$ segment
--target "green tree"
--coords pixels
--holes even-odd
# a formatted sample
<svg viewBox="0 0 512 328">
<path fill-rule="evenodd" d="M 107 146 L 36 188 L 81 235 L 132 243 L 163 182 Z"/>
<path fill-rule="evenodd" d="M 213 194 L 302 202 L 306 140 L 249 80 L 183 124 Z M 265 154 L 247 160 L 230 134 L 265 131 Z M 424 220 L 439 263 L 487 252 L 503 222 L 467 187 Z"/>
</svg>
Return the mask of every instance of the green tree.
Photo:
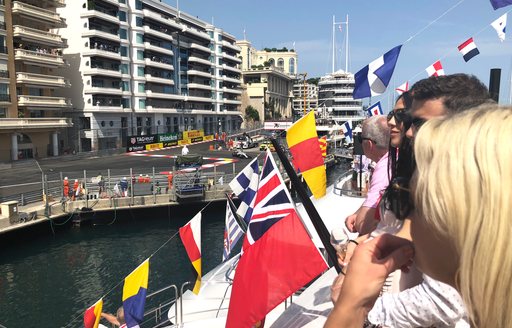
<svg viewBox="0 0 512 328">
<path fill-rule="evenodd" d="M 246 120 L 253 121 L 255 122 L 260 121 L 259 112 L 252 106 L 250 105 L 246 107 L 245 111 L 246 115 L 245 116 Z"/>
</svg>

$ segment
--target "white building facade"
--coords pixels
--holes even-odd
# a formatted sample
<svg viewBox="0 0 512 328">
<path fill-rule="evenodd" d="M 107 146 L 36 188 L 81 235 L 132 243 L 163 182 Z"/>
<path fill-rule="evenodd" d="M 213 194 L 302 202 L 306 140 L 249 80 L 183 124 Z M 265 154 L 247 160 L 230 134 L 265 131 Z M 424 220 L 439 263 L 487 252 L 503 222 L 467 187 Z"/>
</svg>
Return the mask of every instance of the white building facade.
<svg viewBox="0 0 512 328">
<path fill-rule="evenodd" d="M 125 146 L 127 136 L 181 132 L 187 130 L 204 129 L 207 134 L 223 131 L 229 132 L 238 129 L 241 123 L 240 100 L 241 91 L 240 48 L 235 45 L 235 37 L 205 22 L 161 2 L 153 0 L 66 0 L 66 7 L 59 9 L 60 14 L 67 19 L 68 26 L 60 32 L 69 39 L 69 46 L 63 53 L 70 66 L 61 71 L 73 82 L 71 94 L 74 109 L 70 113 L 75 124 L 70 138 L 81 151 L 109 149 Z"/>
</svg>

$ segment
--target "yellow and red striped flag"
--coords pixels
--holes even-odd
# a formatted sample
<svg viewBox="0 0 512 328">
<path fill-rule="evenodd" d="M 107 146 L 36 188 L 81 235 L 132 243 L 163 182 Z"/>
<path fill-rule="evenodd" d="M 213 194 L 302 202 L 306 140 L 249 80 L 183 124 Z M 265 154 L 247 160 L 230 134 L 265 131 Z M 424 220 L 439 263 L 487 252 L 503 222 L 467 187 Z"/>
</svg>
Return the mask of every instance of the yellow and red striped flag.
<svg viewBox="0 0 512 328">
<path fill-rule="evenodd" d="M 311 111 L 292 125 L 287 131 L 287 140 L 288 146 L 293 157 L 293 162 L 296 168 L 300 170 L 315 198 L 322 198 L 326 193 L 326 172 L 317 134 L 314 113 L 315 112 Z"/>
<path fill-rule="evenodd" d="M 103 299 L 101 297 L 101 299 L 87 309 L 84 314 L 84 327 L 87 328 L 97 328 L 99 325 L 100 318 L 101 316 L 103 303 Z"/>
<path fill-rule="evenodd" d="M 184 226 L 179 229 L 179 233 L 184 246 L 186 250 L 188 256 L 197 274 L 195 283 L 193 289 L 193 293 L 198 294 L 200 289 L 201 283 L 201 277 L 202 273 L 201 266 L 201 212 L 199 212 Z"/>
<path fill-rule="evenodd" d="M 324 136 L 318 139 L 322 157 L 325 158 L 327 154 L 327 136 Z"/>
</svg>

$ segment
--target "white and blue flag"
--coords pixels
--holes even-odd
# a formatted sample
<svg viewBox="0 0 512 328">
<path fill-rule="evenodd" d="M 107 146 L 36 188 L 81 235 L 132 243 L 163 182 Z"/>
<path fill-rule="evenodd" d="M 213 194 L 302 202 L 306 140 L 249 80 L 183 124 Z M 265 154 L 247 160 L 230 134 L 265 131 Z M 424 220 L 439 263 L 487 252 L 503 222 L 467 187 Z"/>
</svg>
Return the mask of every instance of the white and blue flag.
<svg viewBox="0 0 512 328">
<path fill-rule="evenodd" d="M 232 248 L 243 235 L 244 233 L 235 218 L 230 206 L 229 201 L 227 201 L 226 208 L 226 212 L 224 238 L 224 245 L 222 261 L 224 261 L 229 258 Z"/>
<path fill-rule="evenodd" d="M 236 213 L 243 218 L 246 223 L 248 224 L 251 218 L 253 210 L 256 193 L 259 182 L 259 170 L 257 158 L 256 158 L 248 164 L 229 184 L 230 187 L 239 198 L 241 202 Z"/>
<path fill-rule="evenodd" d="M 395 47 L 363 68 L 355 74 L 355 85 L 353 95 L 353 99 L 359 99 L 379 95 L 385 92 L 390 81 L 399 56 L 402 44 Z"/>
<path fill-rule="evenodd" d="M 351 121 L 346 121 L 342 126 L 342 130 L 344 134 L 345 138 L 348 143 L 352 142 L 353 137 L 352 130 Z"/>
<path fill-rule="evenodd" d="M 491 25 L 496 31 L 501 42 L 505 41 L 506 33 L 507 13 L 504 14 L 497 19 L 491 23 Z"/>
<path fill-rule="evenodd" d="M 379 115 L 383 115 L 383 112 L 382 107 L 379 100 L 379 102 L 376 103 L 370 106 L 367 110 L 367 111 L 369 117 Z"/>
</svg>

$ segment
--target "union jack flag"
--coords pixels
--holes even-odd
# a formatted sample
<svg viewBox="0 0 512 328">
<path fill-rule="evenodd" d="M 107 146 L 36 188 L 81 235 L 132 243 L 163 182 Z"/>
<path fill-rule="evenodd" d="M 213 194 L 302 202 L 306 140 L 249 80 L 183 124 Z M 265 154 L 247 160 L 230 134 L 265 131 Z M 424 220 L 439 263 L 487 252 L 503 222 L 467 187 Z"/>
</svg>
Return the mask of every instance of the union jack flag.
<svg viewBox="0 0 512 328">
<path fill-rule="evenodd" d="M 223 262 L 228 259 L 231 251 L 233 247 L 243 235 L 243 231 L 236 220 L 230 206 L 229 201 L 227 201 L 226 208 L 226 222 L 224 234 L 224 247 L 222 260 Z"/>
<path fill-rule="evenodd" d="M 295 211 L 291 198 L 280 175 L 273 157 L 267 148 L 267 156 L 264 163 L 257 192 L 251 219 L 247 231 L 247 240 L 251 246 L 256 241 L 274 224 L 291 213 Z"/>
</svg>

